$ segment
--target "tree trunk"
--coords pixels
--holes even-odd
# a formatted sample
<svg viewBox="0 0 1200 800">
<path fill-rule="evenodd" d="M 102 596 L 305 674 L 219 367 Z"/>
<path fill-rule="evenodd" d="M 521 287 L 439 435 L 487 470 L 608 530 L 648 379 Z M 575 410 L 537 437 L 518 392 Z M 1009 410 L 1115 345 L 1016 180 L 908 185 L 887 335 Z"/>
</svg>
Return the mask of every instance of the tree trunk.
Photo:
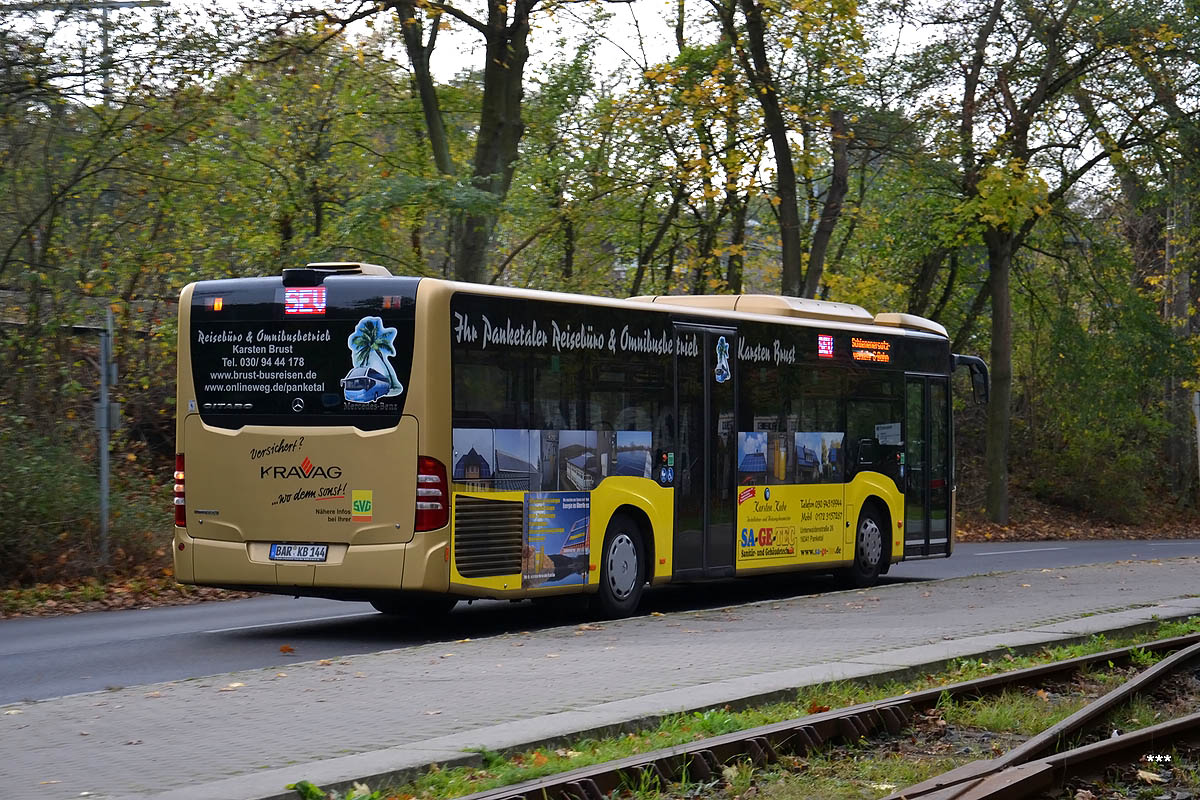
<svg viewBox="0 0 1200 800">
<path fill-rule="evenodd" d="M 504 199 L 511 184 L 524 124 L 521 115 L 523 91 L 523 71 L 528 58 L 529 13 L 536 0 L 516 0 L 512 22 L 508 23 L 507 6 L 498 0 L 489 0 L 485 61 L 479 130 L 476 141 L 472 180 L 475 187 L 494 195 L 497 206 L 467 213 L 458 237 L 455 277 L 463 281 L 480 282 L 484 280 L 487 256 L 498 215 L 498 203 Z"/>
<path fill-rule="evenodd" d="M 925 255 L 922 259 L 908 304 L 908 312 L 923 317 L 929 306 L 933 289 L 938 275 L 948 252 L 947 248 L 938 246 Z"/>
<path fill-rule="evenodd" d="M 436 39 L 437 23 L 433 26 L 428 45 L 423 42 L 423 30 L 415 3 L 402 0 L 395 7 L 400 20 L 405 48 L 413 71 L 413 79 L 420 99 L 435 165 L 440 174 L 450 176 L 454 171 L 450 155 L 448 140 L 432 75 L 429 60 Z"/>
<path fill-rule="evenodd" d="M 564 246 L 564 250 L 562 272 L 564 279 L 569 282 L 573 276 L 576 250 L 576 237 L 573 222 L 568 213 L 565 217 L 563 226 Z"/>
<path fill-rule="evenodd" d="M 746 224 L 748 212 L 748 198 L 745 202 L 733 191 L 729 191 L 727 201 L 733 208 L 731 221 L 730 251 L 728 256 L 726 274 L 726 287 L 730 293 L 739 294 L 743 292 L 744 252 L 746 237 Z"/>
<path fill-rule="evenodd" d="M 1177 200 L 1178 190 L 1172 185 L 1172 197 L 1165 249 L 1165 262 L 1167 273 L 1167 296 L 1164 303 L 1164 312 L 1168 323 L 1182 348 L 1186 348 L 1190 333 L 1189 316 L 1193 260 L 1186 239 L 1191 232 L 1190 209 L 1187 199 Z M 1166 452 L 1168 468 L 1167 481 L 1174 495 L 1184 497 L 1192 487 L 1193 463 L 1195 452 L 1191 407 L 1191 393 L 1183 384 L 1183 376 L 1173 374 L 1168 378 L 1166 395 L 1168 430 Z"/>
<path fill-rule="evenodd" d="M 1008 479 L 1008 459 L 1012 386 L 1012 317 L 1010 287 L 1010 276 L 1015 242 L 1012 234 L 996 229 L 988 229 L 984 234 L 989 260 L 989 279 L 992 302 L 992 330 L 990 356 L 991 392 L 987 411 L 986 442 L 987 509 L 989 519 L 1000 524 L 1007 524 L 1009 516 Z"/>
<path fill-rule="evenodd" d="M 779 202 L 777 210 L 780 230 L 782 271 L 781 294 L 788 296 L 800 296 L 802 291 L 803 255 L 800 220 L 796 196 L 796 178 L 788 132 L 788 127 L 780 106 L 765 46 L 765 23 L 760 5 L 754 0 L 739 0 L 746 20 L 745 30 L 750 50 L 750 62 L 746 60 L 744 50 L 738 49 L 746 73 L 763 110 L 763 124 L 771 142 L 776 164 L 776 192 Z M 731 41 L 736 41 L 732 31 L 728 31 Z"/>
<path fill-rule="evenodd" d="M 848 134 L 844 113 L 838 109 L 830 112 L 833 165 L 831 181 L 811 246 L 807 272 L 802 296 L 810 298 L 815 297 L 822 276 L 827 250 L 835 227 L 840 217 L 845 196 L 848 190 Z"/>
<path fill-rule="evenodd" d="M 630 289 L 630 294 L 635 296 L 639 294 L 646 270 L 650 265 L 662 241 L 677 217 L 685 190 L 684 184 L 680 183 L 675 188 L 671 205 L 657 227 L 654 236 L 649 244 L 639 251 L 637 268 L 634 280 Z"/>
</svg>

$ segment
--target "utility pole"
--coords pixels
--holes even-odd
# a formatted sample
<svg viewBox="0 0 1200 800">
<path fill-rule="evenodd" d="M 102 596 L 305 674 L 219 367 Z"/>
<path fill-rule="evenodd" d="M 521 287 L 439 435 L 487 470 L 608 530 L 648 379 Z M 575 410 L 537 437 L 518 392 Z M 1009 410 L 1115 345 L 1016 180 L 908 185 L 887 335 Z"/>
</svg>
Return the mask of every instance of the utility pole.
<svg viewBox="0 0 1200 800">
<path fill-rule="evenodd" d="M 109 107 L 111 91 L 111 54 L 109 44 L 109 11 L 127 8 L 164 7 L 170 4 L 165 0 L 44 0 L 40 2 L 0 2 L 0 11 L 64 11 L 71 12 L 78 11 L 101 10 L 102 14 L 101 27 L 102 65 L 103 80 L 102 97 L 105 108 Z"/>
<path fill-rule="evenodd" d="M 109 389 L 117 385 L 117 366 L 113 357 L 113 316 L 111 308 L 106 311 L 105 329 L 101 332 L 100 363 L 99 376 L 100 398 L 96 406 L 96 424 L 99 435 L 100 481 L 100 561 L 102 566 L 107 566 L 109 562 L 109 494 L 110 461 L 109 446 L 111 432 L 120 427 L 120 404 L 110 402 Z"/>
</svg>

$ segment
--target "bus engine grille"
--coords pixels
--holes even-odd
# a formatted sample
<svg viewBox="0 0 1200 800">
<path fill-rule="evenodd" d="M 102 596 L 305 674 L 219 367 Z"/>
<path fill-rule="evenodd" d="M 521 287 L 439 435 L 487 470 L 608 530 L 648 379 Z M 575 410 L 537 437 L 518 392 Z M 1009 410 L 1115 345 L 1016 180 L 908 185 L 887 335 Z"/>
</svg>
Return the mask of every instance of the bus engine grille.
<svg viewBox="0 0 1200 800">
<path fill-rule="evenodd" d="M 522 572 L 522 560 L 524 505 L 518 501 L 490 500 L 459 495 L 454 499 L 454 542 L 457 570 L 463 577 L 472 578 L 518 574 Z"/>
</svg>

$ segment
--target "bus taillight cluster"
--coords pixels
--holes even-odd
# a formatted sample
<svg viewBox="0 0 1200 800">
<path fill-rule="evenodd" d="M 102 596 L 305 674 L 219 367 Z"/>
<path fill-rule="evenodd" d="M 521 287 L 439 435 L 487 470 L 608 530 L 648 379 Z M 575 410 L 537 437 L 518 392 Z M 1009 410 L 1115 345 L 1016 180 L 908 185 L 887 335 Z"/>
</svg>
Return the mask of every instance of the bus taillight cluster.
<svg viewBox="0 0 1200 800">
<path fill-rule="evenodd" d="M 186 527 L 186 508 L 184 478 L 184 454 L 177 454 L 174 476 L 174 493 L 175 525 L 179 527 Z"/>
<path fill-rule="evenodd" d="M 415 531 L 428 531 L 443 527 L 448 523 L 449 513 L 447 472 L 445 467 L 439 460 L 426 456 L 418 456 L 415 525 Z"/>
</svg>

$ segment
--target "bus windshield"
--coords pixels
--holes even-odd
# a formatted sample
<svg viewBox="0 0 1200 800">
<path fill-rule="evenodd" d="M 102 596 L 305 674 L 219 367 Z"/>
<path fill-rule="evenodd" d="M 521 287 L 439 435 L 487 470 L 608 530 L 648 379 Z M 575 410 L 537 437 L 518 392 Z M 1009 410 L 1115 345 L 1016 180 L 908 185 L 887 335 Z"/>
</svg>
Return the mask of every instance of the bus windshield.
<svg viewBox="0 0 1200 800">
<path fill-rule="evenodd" d="M 200 282 L 193 293 L 189 337 L 197 409 L 206 425 L 235 429 L 248 425 L 351 425 L 369 431 L 395 426 L 402 414 L 411 370 L 416 288 L 420 279 L 330 275 L 319 286 L 287 287 L 280 278 L 243 279 Z"/>
</svg>

